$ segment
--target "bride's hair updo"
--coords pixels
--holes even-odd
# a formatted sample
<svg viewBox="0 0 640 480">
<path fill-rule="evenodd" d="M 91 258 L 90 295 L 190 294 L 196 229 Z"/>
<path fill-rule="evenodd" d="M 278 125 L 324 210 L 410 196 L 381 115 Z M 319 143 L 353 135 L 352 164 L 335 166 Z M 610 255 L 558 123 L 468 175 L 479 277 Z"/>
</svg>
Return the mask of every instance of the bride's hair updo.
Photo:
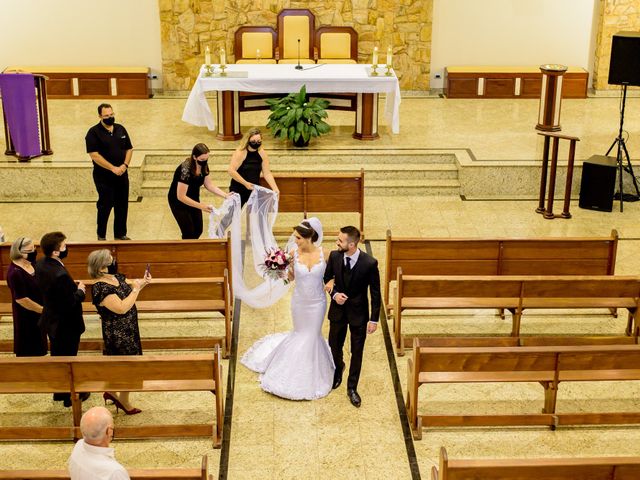
<svg viewBox="0 0 640 480">
<path fill-rule="evenodd" d="M 313 244 L 318 240 L 318 233 L 313 229 L 308 221 L 303 221 L 298 225 L 293 228 L 302 238 L 306 239 L 310 239 Z"/>
</svg>

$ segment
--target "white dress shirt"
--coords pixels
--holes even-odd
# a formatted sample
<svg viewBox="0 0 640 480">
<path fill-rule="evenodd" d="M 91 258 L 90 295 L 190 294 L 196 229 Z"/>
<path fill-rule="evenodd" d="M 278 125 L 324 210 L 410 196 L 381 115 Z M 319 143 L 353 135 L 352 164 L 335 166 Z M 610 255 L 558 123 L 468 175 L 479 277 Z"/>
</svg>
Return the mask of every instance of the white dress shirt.
<svg viewBox="0 0 640 480">
<path fill-rule="evenodd" d="M 346 258 L 350 258 L 350 265 L 351 269 L 353 269 L 359 257 L 360 253 L 360 249 L 356 249 L 356 250 L 353 254 L 349 256 L 345 253 L 343 256 L 343 263 L 346 267 Z"/>
<path fill-rule="evenodd" d="M 131 480 L 125 468 L 116 461 L 113 448 L 94 446 L 86 443 L 81 439 L 75 445 L 68 462 L 68 469 L 70 474 L 71 480 Z"/>
</svg>

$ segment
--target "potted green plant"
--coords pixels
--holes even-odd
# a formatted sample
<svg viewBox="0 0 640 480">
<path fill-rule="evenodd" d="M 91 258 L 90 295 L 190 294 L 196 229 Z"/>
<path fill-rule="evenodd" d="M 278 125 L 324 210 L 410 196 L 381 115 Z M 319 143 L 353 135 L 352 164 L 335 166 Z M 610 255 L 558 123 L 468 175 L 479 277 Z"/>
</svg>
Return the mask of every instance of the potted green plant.
<svg viewBox="0 0 640 480">
<path fill-rule="evenodd" d="M 277 99 L 267 99 L 266 102 L 270 108 L 271 112 L 268 118 L 267 126 L 276 138 L 291 140 L 295 146 L 306 146 L 311 138 L 330 132 L 330 126 L 324 120 L 327 116 L 326 108 L 330 105 L 328 100 L 316 98 L 309 100 L 304 84 L 298 92 L 291 93 L 284 97 Z"/>
</svg>

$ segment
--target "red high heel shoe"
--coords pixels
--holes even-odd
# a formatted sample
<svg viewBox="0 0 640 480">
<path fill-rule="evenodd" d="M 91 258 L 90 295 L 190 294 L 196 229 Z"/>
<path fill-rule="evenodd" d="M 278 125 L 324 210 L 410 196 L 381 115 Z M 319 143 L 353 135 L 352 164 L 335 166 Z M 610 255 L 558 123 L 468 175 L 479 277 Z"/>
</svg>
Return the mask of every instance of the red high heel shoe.
<svg viewBox="0 0 640 480">
<path fill-rule="evenodd" d="M 129 410 L 127 410 L 119 400 L 108 392 L 104 392 L 103 396 L 106 406 L 107 404 L 107 400 L 111 401 L 116 407 L 116 413 L 118 413 L 118 410 L 121 409 L 125 412 L 126 415 L 133 415 L 138 414 L 143 411 L 134 407 Z"/>
</svg>

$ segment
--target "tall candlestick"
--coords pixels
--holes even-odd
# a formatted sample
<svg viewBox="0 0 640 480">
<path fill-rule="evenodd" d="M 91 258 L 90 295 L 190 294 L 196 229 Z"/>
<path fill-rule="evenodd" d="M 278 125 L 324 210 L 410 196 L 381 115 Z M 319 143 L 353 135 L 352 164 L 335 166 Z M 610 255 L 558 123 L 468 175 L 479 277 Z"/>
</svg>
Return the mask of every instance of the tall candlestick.
<svg viewBox="0 0 640 480">
<path fill-rule="evenodd" d="M 220 51 L 220 64 L 222 65 L 226 65 L 226 55 L 225 50 L 223 47 Z"/>
<path fill-rule="evenodd" d="M 211 63 L 211 58 L 210 49 L 208 45 L 205 50 L 205 65 L 210 65 Z"/>
<path fill-rule="evenodd" d="M 392 65 L 392 48 L 390 45 L 387 50 L 386 65 L 388 66 Z"/>
<path fill-rule="evenodd" d="M 261 53 L 260 49 L 257 49 L 256 52 L 256 59 L 259 61 L 261 58 Z"/>
<path fill-rule="evenodd" d="M 373 65 L 377 65 L 378 63 L 378 47 L 376 46 L 373 51 L 372 62 Z"/>
</svg>

